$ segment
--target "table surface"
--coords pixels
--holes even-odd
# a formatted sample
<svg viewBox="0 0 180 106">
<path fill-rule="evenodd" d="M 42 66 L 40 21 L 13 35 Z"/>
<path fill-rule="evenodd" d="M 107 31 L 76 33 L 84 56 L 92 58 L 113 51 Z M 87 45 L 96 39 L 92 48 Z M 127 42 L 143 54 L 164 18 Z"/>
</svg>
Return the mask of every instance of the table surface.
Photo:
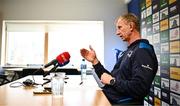
<svg viewBox="0 0 180 106">
<path fill-rule="evenodd" d="M 28 76 L 18 80 L 11 82 L 11 83 L 0 86 L 0 106 L 111 106 L 111 105 L 106 97 L 102 91 L 98 86 L 92 75 L 88 75 L 86 80 L 84 81 L 82 85 L 80 85 L 81 79 L 80 75 L 69 75 L 66 77 L 70 78 L 66 80 L 64 91 L 64 95 L 60 97 L 55 97 L 51 94 L 33 94 L 33 91 L 39 87 L 40 87 L 40 85 L 38 86 L 32 87 L 22 86 L 14 88 L 10 87 L 10 84 L 14 83 L 21 82 L 21 83 L 27 79 L 32 79 L 32 76 Z M 34 77 L 36 83 L 40 83 L 42 84 L 44 81 L 42 76 L 36 75 Z"/>
</svg>

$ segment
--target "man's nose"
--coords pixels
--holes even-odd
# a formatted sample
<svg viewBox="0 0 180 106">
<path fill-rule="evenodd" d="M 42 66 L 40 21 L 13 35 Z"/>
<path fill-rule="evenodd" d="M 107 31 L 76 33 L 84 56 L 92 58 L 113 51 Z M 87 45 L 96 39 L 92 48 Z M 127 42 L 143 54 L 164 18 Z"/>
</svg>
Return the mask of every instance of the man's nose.
<svg viewBox="0 0 180 106">
<path fill-rule="evenodd" d="M 117 29 L 116 34 L 116 35 L 120 35 L 120 33 Z"/>
</svg>

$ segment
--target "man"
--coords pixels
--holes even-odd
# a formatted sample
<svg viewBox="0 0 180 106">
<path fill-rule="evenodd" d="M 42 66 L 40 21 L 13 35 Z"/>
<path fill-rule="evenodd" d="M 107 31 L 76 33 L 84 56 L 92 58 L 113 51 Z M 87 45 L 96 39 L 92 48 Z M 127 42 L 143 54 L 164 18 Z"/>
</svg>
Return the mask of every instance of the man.
<svg viewBox="0 0 180 106">
<path fill-rule="evenodd" d="M 129 13 L 129 14 L 124 15 L 119 17 L 116 23 L 116 27 L 117 29 L 116 33 L 122 40 L 127 42 L 128 43 L 128 47 L 127 49 L 119 59 L 115 65 L 111 73 L 104 68 L 96 56 L 96 54 L 92 47 L 90 45 L 90 50 L 84 49 L 84 48 L 80 50 L 82 57 L 84 57 L 87 61 L 91 62 L 98 76 L 105 85 L 102 89 L 105 94 L 111 103 L 113 104 L 129 102 L 129 104 L 142 104 L 145 96 L 148 94 L 153 80 L 155 76 L 157 71 L 158 65 L 157 59 L 152 45 L 150 45 L 148 41 L 144 39 L 141 39 L 141 36 L 139 31 L 140 29 L 138 19 L 134 14 Z"/>
</svg>

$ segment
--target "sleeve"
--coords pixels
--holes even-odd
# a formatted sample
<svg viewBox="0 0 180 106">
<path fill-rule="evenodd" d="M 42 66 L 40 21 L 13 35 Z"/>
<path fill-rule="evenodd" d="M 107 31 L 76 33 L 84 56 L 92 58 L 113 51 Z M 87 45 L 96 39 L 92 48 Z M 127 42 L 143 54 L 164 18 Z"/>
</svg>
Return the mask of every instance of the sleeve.
<svg viewBox="0 0 180 106">
<path fill-rule="evenodd" d="M 99 78 L 101 78 L 101 76 L 103 73 L 107 73 L 110 74 L 110 72 L 106 70 L 100 62 L 97 64 L 92 66 L 94 67 L 95 71 Z"/>
<path fill-rule="evenodd" d="M 123 93 L 123 94 L 127 94 L 133 97 L 138 99 L 141 98 L 141 99 L 147 95 L 150 89 L 150 87 L 155 76 L 157 71 L 157 60 L 155 54 L 154 55 L 154 56 L 150 54 L 151 53 L 147 51 L 149 50 L 143 49 L 138 49 L 135 53 L 133 57 L 131 58 L 132 64 L 132 79 L 128 80 L 126 80 L 118 79 L 116 82 L 113 86 L 117 91 Z M 155 55 L 155 59 L 154 57 Z"/>
</svg>

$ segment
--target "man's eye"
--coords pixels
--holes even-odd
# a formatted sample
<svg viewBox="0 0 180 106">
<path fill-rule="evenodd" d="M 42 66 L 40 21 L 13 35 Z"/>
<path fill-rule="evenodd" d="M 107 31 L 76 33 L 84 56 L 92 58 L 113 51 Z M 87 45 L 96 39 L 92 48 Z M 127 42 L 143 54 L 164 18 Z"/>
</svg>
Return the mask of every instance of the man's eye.
<svg viewBox="0 0 180 106">
<path fill-rule="evenodd" d="M 121 29 L 121 26 L 119 26 L 118 29 Z"/>
</svg>

